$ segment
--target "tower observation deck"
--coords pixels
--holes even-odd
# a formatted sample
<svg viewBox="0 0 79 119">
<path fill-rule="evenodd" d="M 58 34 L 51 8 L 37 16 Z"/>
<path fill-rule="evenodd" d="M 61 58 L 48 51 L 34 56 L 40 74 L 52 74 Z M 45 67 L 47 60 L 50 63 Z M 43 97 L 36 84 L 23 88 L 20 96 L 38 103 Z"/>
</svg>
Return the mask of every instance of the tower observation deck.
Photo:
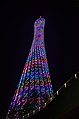
<svg viewBox="0 0 79 119">
<path fill-rule="evenodd" d="M 15 92 L 11 103 L 7 114 L 6 119 L 25 119 L 39 111 L 43 108 L 52 100 L 53 94 L 53 90 L 52 86 L 51 81 L 49 70 L 48 63 L 46 55 L 44 39 L 44 35 L 45 19 L 41 17 L 37 19 L 34 24 L 34 35 L 32 44 L 27 60 L 26 60 L 24 68 L 21 76 L 20 81 Z"/>
</svg>

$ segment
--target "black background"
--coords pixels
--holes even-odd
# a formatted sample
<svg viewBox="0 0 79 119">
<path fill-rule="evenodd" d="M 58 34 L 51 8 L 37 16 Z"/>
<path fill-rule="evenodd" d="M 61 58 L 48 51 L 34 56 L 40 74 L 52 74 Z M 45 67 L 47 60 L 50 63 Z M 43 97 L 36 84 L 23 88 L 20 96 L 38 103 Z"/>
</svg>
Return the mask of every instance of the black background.
<svg viewBox="0 0 79 119">
<path fill-rule="evenodd" d="M 45 44 L 48 61 L 51 78 L 54 91 L 54 92 L 66 81 L 76 72 L 79 71 L 79 11 L 79 1 L 75 0 L 71 3 L 67 2 L 62 2 L 54 1 L 51 3 L 43 3 L 40 1 L 27 3 L 23 2 L 10 1 L 2 2 L 0 4 L 0 26 L 1 32 L 0 36 L 1 46 L 1 53 L 0 57 L 1 61 L 1 67 L 0 65 L 1 70 L 0 85 L 0 119 L 5 119 L 6 114 L 10 104 L 15 91 L 16 87 L 19 82 L 24 65 L 29 53 L 33 38 L 34 30 L 34 24 L 35 20 L 39 18 L 40 14 L 44 17 L 46 21 L 45 26 Z"/>
</svg>

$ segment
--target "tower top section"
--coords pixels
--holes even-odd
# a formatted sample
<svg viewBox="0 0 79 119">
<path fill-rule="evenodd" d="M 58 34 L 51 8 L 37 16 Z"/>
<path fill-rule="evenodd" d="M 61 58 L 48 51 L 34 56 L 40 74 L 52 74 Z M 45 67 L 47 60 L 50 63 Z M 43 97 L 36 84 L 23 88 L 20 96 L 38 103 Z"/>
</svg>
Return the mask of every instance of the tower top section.
<svg viewBox="0 0 79 119">
<path fill-rule="evenodd" d="M 44 27 L 45 25 L 45 20 L 44 17 L 43 19 L 41 15 L 40 18 L 37 19 L 34 24 L 34 27 L 40 27 L 38 26 Z"/>
</svg>

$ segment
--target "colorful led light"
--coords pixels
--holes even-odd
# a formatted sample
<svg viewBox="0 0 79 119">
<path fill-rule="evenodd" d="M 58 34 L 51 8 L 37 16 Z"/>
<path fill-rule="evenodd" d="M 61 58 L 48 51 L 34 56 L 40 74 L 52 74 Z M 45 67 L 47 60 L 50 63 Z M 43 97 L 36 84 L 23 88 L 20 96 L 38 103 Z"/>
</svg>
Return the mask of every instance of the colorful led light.
<svg viewBox="0 0 79 119">
<path fill-rule="evenodd" d="M 24 118 L 26 114 L 28 118 L 31 112 L 32 112 L 34 115 L 36 111 L 41 109 L 47 105 L 47 103 L 45 102 L 49 101 L 50 103 L 50 98 L 52 101 L 51 95 L 53 95 L 53 91 L 50 77 L 48 64 L 46 56 L 45 46 L 44 41 L 44 33 L 45 19 L 40 16 L 40 18 L 35 21 L 34 26 L 34 36 L 32 45 L 27 59 L 22 73 L 21 78 L 14 95 L 10 106 L 7 115 L 7 119 L 14 118 Z"/>
</svg>

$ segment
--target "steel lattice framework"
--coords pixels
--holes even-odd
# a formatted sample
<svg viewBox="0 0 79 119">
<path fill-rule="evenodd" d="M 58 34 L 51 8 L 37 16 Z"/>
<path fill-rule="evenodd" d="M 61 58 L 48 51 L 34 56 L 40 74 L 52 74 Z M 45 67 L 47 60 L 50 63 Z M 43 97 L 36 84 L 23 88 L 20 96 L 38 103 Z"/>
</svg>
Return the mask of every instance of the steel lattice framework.
<svg viewBox="0 0 79 119">
<path fill-rule="evenodd" d="M 34 114 L 36 112 L 34 111 L 39 111 L 46 106 L 47 102 L 50 102 L 53 95 L 53 91 L 50 77 L 48 64 L 46 56 L 45 46 L 44 39 L 44 33 L 45 19 L 41 17 L 37 19 L 34 24 L 34 36 L 32 45 L 27 59 L 22 73 L 21 78 L 14 95 L 10 106 L 8 111 L 6 119 L 20 119 L 24 118 L 29 117 L 30 113 Z"/>
</svg>

